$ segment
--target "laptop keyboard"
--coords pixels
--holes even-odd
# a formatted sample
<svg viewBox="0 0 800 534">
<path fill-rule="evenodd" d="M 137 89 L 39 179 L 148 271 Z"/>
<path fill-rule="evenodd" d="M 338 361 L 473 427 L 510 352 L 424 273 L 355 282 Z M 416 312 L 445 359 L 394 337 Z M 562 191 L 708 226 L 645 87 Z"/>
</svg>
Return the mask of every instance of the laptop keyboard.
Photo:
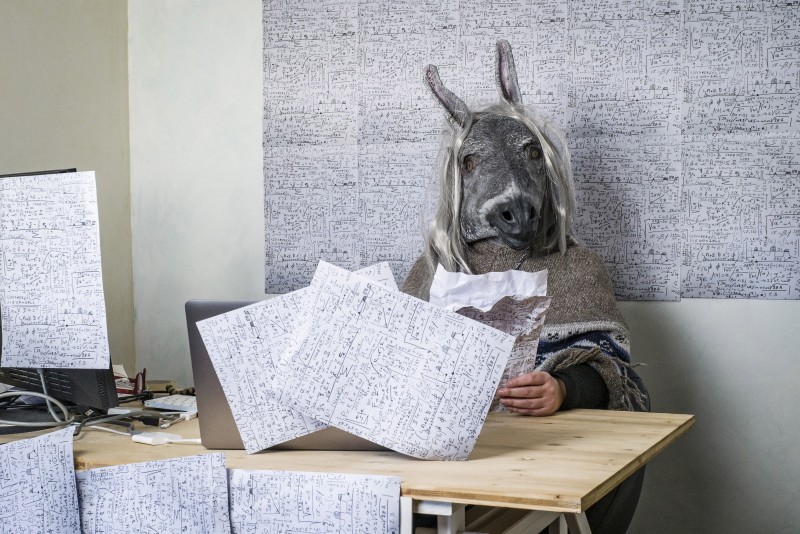
<svg viewBox="0 0 800 534">
<path fill-rule="evenodd" d="M 176 394 L 152 399 L 144 401 L 144 406 L 150 408 L 154 408 L 172 411 L 197 411 L 196 396 Z"/>
</svg>

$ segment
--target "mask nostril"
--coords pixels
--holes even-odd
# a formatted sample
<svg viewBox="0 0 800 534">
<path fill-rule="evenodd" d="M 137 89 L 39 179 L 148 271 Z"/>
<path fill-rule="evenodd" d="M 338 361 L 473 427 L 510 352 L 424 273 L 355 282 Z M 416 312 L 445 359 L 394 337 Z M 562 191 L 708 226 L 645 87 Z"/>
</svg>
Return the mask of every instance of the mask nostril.
<svg viewBox="0 0 800 534">
<path fill-rule="evenodd" d="M 534 208 L 532 206 L 530 209 L 529 216 L 529 220 L 533 220 L 536 219 L 536 212 Z"/>
<path fill-rule="evenodd" d="M 501 215 L 505 221 L 509 222 L 513 222 L 513 216 L 510 211 L 503 211 L 501 214 Z"/>
</svg>

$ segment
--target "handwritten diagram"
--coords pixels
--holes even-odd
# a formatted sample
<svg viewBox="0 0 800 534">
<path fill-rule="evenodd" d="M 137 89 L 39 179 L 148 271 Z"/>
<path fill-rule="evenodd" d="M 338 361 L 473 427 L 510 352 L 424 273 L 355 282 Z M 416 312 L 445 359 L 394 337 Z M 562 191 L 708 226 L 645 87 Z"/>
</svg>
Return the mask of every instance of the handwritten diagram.
<svg viewBox="0 0 800 534">
<path fill-rule="evenodd" d="M 474 446 L 514 342 L 514 337 L 405 294 L 389 290 L 358 275 L 321 261 L 308 292 L 306 320 L 297 332 L 298 346 L 274 392 L 305 414 L 371 441 L 415 457 L 430 459 L 465 460 Z"/>
<path fill-rule="evenodd" d="M 326 425 L 292 408 L 279 396 L 273 395 L 273 381 L 278 380 L 287 364 L 285 363 L 295 349 L 298 327 L 307 317 L 305 288 L 200 322 L 197 325 L 232 412 L 246 450 L 253 453 L 324 428 Z M 361 269 L 362 274 L 396 291 L 397 287 L 387 262 Z"/>
<path fill-rule="evenodd" d="M 73 534 L 80 531 L 80 522 L 73 464 L 72 439 L 73 428 L 66 428 L 33 438 L 20 440 L 0 446 L 0 534 L 32 534 L 46 532 L 56 534 Z"/>
<path fill-rule="evenodd" d="M 132 464 L 121 465 L 76 472 L 77 486 L 83 532 L 157 532 L 180 533 L 185 532 L 230 533 L 227 475 L 224 454 L 209 454 Z"/>
<path fill-rule="evenodd" d="M 473 448 L 516 339 L 518 346 L 509 373 L 532 364 L 521 352 L 535 355 L 538 334 L 549 299 L 536 297 L 511 310 L 504 303 L 485 313 L 473 310 L 480 320 L 497 328 L 503 324 L 510 334 L 399 292 L 386 262 L 353 273 L 320 261 L 311 286 L 197 323 L 248 453 L 255 452 L 331 425 L 376 443 L 413 456 L 430 459 L 465 459 Z"/>
<path fill-rule="evenodd" d="M 0 309 L 3 330 L 2 365 L 9 367 L 75 368 L 100 369 L 109 367 L 109 352 L 102 278 L 95 179 L 93 172 L 0 178 Z"/>
<path fill-rule="evenodd" d="M 229 476 L 231 525 L 233 534 L 243 534 L 253 532 L 263 532 L 266 526 L 269 532 L 301 532 L 311 534 L 377 533 L 395 534 L 399 533 L 399 508 L 400 482 L 398 478 L 385 476 L 275 471 L 253 471 L 230 469 Z"/>
<path fill-rule="evenodd" d="M 797 162 L 791 148 L 800 140 L 800 15 L 792 2 L 589 0 L 504 1 L 454 0 L 406 4 L 377 0 L 331 5 L 320 11 L 310 2 L 264 1 L 265 38 L 264 137 L 265 155 L 266 291 L 283 292 L 307 285 L 318 258 L 351 269 L 387 259 L 401 281 L 422 248 L 421 227 L 443 113 L 420 81 L 423 66 L 436 63 L 447 86 L 471 105 L 497 100 L 494 78 L 494 44 L 499 37 L 511 41 L 524 101 L 551 116 L 566 130 L 573 157 L 579 211 L 575 221 L 578 237 L 602 256 L 610 268 L 618 298 L 674 301 L 683 297 L 800 298 L 800 261 L 796 232 L 800 203 Z M 723 177 L 740 167 L 737 187 Z M 761 161 L 759 176 L 743 181 L 741 172 L 755 172 Z"/>
<path fill-rule="evenodd" d="M 539 339 L 545 320 L 545 315 L 551 301 L 551 297 L 535 296 L 522 299 L 517 299 L 510 297 L 505 297 L 497 302 L 491 309 L 485 312 L 473 307 L 461 308 L 457 313 L 502 331 L 515 337 L 515 341 L 507 361 L 505 369 L 497 387 L 504 387 L 507 381 L 511 378 L 533 371 L 536 366 L 536 358 Z M 495 412 L 504 412 L 509 411 L 497 402 L 493 402 L 491 409 Z"/>
</svg>

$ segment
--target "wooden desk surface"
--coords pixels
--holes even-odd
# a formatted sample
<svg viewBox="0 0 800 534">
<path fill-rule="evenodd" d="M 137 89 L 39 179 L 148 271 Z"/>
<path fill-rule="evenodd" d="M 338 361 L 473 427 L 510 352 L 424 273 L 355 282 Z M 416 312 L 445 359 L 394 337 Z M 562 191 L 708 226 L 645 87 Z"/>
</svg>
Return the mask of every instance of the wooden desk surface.
<svg viewBox="0 0 800 534">
<path fill-rule="evenodd" d="M 295 451 L 270 451 L 249 455 L 242 451 L 225 451 L 228 468 L 261 469 L 385 474 L 401 477 L 401 494 L 415 499 L 578 513 L 585 510 L 689 429 L 695 421 L 692 415 L 574 410 L 543 418 L 502 415 L 489 415 L 469 461 L 445 462 L 417 460 L 395 452 Z M 134 443 L 122 436 L 90 429 L 74 442 L 75 468 L 84 469 L 212 452 L 201 446 L 172 444 L 152 446 Z M 166 431 L 188 437 L 198 437 L 197 419 L 175 425 Z M 0 443 L 9 441 L 8 436 L 0 436 Z"/>
</svg>

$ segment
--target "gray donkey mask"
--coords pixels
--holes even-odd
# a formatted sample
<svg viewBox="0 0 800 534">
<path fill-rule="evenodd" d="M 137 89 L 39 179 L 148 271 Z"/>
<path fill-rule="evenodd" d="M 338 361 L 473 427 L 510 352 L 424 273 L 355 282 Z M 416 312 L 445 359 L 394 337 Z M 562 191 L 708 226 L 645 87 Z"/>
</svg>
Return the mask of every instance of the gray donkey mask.
<svg viewBox="0 0 800 534">
<path fill-rule="evenodd" d="M 453 207 L 463 244 L 485 239 L 497 239 L 514 249 L 530 249 L 537 246 L 549 249 L 565 248 L 564 239 L 569 230 L 569 213 L 564 212 L 564 204 L 572 206 L 572 194 L 568 155 L 565 162 L 558 162 L 564 154 L 557 154 L 553 144 L 543 130 L 535 125 L 523 108 L 511 48 L 507 41 L 502 40 L 497 43 L 497 78 L 502 102 L 474 114 L 462 100 L 443 86 L 436 66 L 430 65 L 425 69 L 425 81 L 449 115 L 451 123 L 459 134 L 453 147 L 449 171 L 457 176 L 455 183 L 461 190 L 455 193 L 458 204 Z M 569 184 L 553 187 L 553 174 L 566 165 Z"/>
</svg>

